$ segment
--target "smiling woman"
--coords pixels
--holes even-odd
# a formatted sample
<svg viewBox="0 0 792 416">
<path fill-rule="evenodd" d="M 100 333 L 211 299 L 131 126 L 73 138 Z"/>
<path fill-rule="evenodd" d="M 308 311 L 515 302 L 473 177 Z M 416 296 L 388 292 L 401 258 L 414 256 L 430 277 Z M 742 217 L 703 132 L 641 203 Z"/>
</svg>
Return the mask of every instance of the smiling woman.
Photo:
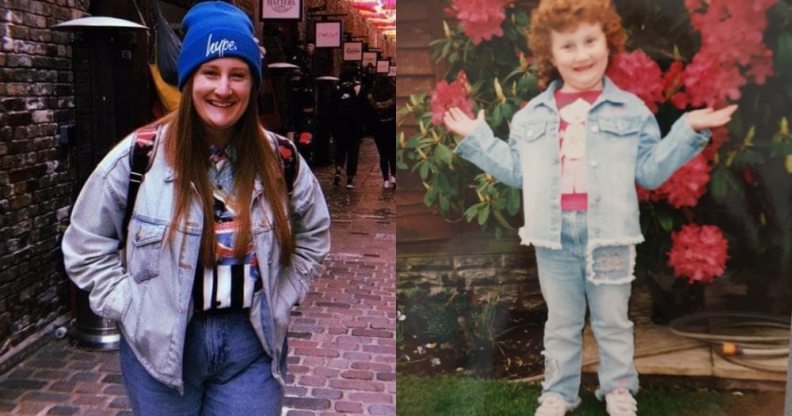
<svg viewBox="0 0 792 416">
<path fill-rule="evenodd" d="M 231 129 L 241 117 L 247 107 L 250 100 L 253 83 L 250 69 L 244 60 L 236 58 L 218 58 L 200 66 L 194 76 L 192 84 L 192 98 L 195 110 L 203 122 L 207 134 L 206 141 L 223 149 L 231 139 Z"/>
<path fill-rule="evenodd" d="M 250 98 L 262 83 L 262 59 L 249 17 L 226 2 L 212 1 L 196 4 L 184 17 L 185 37 L 178 61 L 178 85 L 182 91 L 177 110 L 139 131 L 156 135 L 148 170 L 135 198 L 126 199 L 130 178 L 130 153 L 139 133 L 131 134 L 106 156 L 87 181 L 75 205 L 70 226 L 63 239 L 64 260 L 71 280 L 90 293 L 91 308 L 101 317 L 118 321 L 122 333 L 121 368 L 132 408 L 137 415 L 201 414 L 206 415 L 281 415 L 286 364 L 286 337 L 291 307 L 305 296 L 312 279 L 319 275 L 329 248 L 329 213 L 319 184 L 290 141 L 265 130 L 257 120 L 257 100 Z M 123 214 L 130 203 L 131 211 L 127 228 Z"/>
</svg>

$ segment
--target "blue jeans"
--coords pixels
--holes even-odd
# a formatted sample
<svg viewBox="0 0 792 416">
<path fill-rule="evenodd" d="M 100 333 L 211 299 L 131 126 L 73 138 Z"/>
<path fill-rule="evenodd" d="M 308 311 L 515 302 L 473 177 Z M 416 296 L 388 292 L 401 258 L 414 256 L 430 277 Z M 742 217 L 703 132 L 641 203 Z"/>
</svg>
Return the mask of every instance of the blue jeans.
<svg viewBox="0 0 792 416">
<path fill-rule="evenodd" d="M 136 358 L 126 341 L 122 339 L 120 352 L 121 370 L 128 395 L 135 415 L 148 416 L 199 416 L 247 416 L 258 415 L 277 416 L 281 414 L 283 390 L 280 384 L 273 378 L 271 370 L 271 359 L 264 351 L 249 321 L 249 311 L 236 311 L 204 314 L 197 313 L 188 325 L 184 355 L 184 394 L 152 378 Z"/>
<path fill-rule="evenodd" d="M 585 212 L 564 211 L 562 215 L 562 250 L 536 247 L 536 254 L 541 291 L 548 308 L 548 314 L 544 334 L 545 377 L 542 394 L 551 393 L 559 394 L 571 406 L 580 403 L 578 393 L 581 379 L 582 335 L 588 301 L 592 329 L 596 339 L 599 353 L 598 375 L 600 387 L 596 393 L 600 399 L 604 394 L 618 388 L 626 388 L 634 393 L 638 391 L 638 379 L 634 364 L 633 324 L 628 318 L 628 303 L 631 292 L 630 283 L 597 285 L 586 279 L 587 216 Z"/>
</svg>

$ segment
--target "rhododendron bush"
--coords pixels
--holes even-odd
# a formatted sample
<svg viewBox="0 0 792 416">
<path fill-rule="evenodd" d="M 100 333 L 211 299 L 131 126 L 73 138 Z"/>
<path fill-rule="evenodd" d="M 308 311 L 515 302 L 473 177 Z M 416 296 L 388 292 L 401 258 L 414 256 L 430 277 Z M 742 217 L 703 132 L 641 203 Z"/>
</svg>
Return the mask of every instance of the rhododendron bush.
<svg viewBox="0 0 792 416">
<path fill-rule="evenodd" d="M 790 292 L 792 277 L 792 141 L 787 120 L 792 114 L 792 0 L 615 0 L 629 36 L 626 51 L 613 58 L 606 74 L 620 87 L 636 94 L 655 115 L 664 134 L 685 111 L 710 106 L 717 108 L 733 103 L 740 104 L 731 124 L 714 130 L 708 146 L 660 187 L 651 191 L 638 187 L 642 228 L 646 242 L 638 246 L 638 276 L 672 272 L 680 282 L 707 282 L 727 278 Z M 449 0 L 441 24 L 445 36 L 432 42 L 432 55 L 447 71 L 433 91 L 414 94 L 400 111 L 403 118 L 414 116 L 420 131 L 410 137 L 399 134 L 399 166 L 419 175 L 427 193 L 423 201 L 448 218 L 466 218 L 499 235 L 511 233 L 520 225 L 520 194 L 451 153 L 460 138 L 450 134 L 442 123 L 442 113 L 455 105 L 472 117 L 481 108 L 497 136 L 507 141 L 511 116 L 539 92 L 530 50 L 524 39 L 534 1 L 494 0 Z"/>
</svg>

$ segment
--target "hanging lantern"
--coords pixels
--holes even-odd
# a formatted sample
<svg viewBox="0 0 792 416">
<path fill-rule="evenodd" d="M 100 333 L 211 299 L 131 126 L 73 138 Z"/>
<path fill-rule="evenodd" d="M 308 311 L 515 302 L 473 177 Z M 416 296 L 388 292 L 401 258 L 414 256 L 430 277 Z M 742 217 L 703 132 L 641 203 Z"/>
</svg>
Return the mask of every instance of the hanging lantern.
<svg viewBox="0 0 792 416">
<path fill-rule="evenodd" d="M 396 10 L 396 0 L 381 0 L 381 4 L 383 9 L 392 10 Z"/>
</svg>

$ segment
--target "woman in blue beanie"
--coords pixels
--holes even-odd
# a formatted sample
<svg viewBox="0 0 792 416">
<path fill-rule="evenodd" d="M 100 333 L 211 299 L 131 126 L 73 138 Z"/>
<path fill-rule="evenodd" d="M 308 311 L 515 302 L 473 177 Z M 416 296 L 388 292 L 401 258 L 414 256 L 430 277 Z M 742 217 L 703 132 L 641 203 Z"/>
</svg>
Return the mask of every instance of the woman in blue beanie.
<svg viewBox="0 0 792 416">
<path fill-rule="evenodd" d="M 135 415 L 281 415 L 286 363 L 286 333 L 291 308 L 305 296 L 329 249 L 329 213 L 318 182 L 288 141 L 265 130 L 258 122 L 255 94 L 261 82 L 261 56 L 249 17 L 229 3 L 213 1 L 196 4 L 184 17 L 185 36 L 178 64 L 178 82 L 182 95 L 177 110 L 126 138 L 102 160 L 84 186 L 75 204 L 70 225 L 64 237 L 63 250 L 67 271 L 77 286 L 90 292 L 91 307 L 99 316 L 118 321 L 122 336 L 120 359 L 125 384 Z M 157 138 L 149 158 L 150 166 L 135 198 L 128 201 L 131 145 L 143 131 L 155 132 Z M 126 230 L 123 217 L 128 203 L 134 207 Z M 126 235 L 125 255 L 117 251 Z"/>
</svg>

